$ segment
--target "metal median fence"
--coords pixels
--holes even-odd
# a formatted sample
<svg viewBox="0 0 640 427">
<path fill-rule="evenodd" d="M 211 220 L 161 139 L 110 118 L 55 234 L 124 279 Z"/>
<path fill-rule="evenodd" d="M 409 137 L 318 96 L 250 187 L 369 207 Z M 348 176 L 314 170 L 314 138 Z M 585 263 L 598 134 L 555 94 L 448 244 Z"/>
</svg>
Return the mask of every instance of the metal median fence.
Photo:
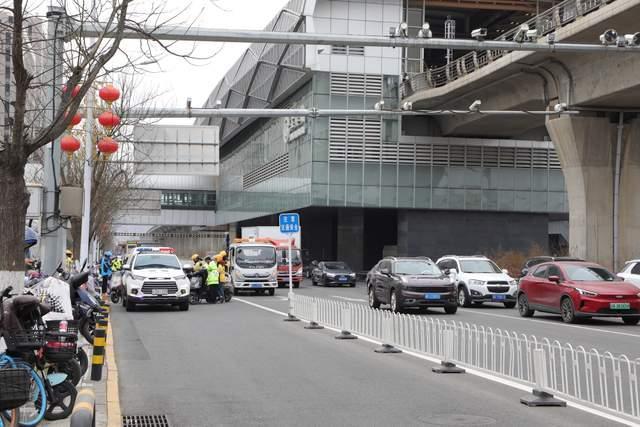
<svg viewBox="0 0 640 427">
<path fill-rule="evenodd" d="M 295 316 L 324 325 L 446 361 L 451 361 L 462 366 L 492 373 L 505 378 L 600 408 L 634 421 L 640 421 L 640 358 L 630 359 L 624 355 L 619 355 L 559 342 L 520 333 L 437 318 L 407 314 L 397 314 L 387 310 L 371 309 L 365 305 L 307 296 L 295 295 L 293 303 Z M 534 358 L 543 355 L 543 369 L 535 370 Z"/>
</svg>

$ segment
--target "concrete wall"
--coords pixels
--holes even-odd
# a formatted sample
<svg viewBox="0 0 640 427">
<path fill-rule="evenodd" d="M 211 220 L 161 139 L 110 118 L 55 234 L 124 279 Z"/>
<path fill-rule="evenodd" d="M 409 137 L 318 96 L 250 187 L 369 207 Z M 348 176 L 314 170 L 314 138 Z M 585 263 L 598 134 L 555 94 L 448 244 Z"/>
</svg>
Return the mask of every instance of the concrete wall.
<svg viewBox="0 0 640 427">
<path fill-rule="evenodd" d="M 429 256 L 435 261 L 438 257 L 448 254 L 489 254 L 502 250 L 516 250 L 525 251 L 535 244 L 547 249 L 548 243 L 548 214 L 477 212 L 401 210 L 398 214 L 398 255 L 403 256 Z"/>
</svg>

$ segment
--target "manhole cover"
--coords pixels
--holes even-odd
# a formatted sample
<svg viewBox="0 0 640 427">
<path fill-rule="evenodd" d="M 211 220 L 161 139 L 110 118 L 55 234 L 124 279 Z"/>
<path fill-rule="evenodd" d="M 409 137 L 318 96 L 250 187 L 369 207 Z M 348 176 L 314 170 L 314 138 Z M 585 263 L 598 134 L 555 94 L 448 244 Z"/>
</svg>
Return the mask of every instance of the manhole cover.
<svg viewBox="0 0 640 427">
<path fill-rule="evenodd" d="M 171 427 L 165 414 L 157 414 L 155 415 L 140 415 L 122 416 L 122 427 Z"/>
<path fill-rule="evenodd" d="M 435 414 L 430 417 L 422 417 L 420 420 L 428 424 L 434 425 L 451 426 L 483 426 L 496 424 L 496 420 L 492 418 L 488 417 L 463 414 Z"/>
</svg>

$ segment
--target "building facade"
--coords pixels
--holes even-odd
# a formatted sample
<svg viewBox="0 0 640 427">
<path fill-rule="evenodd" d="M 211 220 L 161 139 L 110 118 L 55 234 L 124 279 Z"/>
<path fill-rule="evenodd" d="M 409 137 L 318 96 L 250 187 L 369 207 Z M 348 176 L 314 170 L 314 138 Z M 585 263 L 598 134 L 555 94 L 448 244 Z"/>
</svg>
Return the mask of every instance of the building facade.
<svg viewBox="0 0 640 427">
<path fill-rule="evenodd" d="M 533 245 L 548 248 L 551 234 L 561 234 L 568 209 L 563 176 L 555 150 L 545 134 L 534 132 L 517 139 L 498 139 L 477 135 L 455 139 L 442 134 L 435 120 L 424 118 L 333 117 L 329 118 L 202 119 L 197 124 L 220 126 L 220 176 L 218 184 L 216 222 L 236 232 L 241 226 L 277 224 L 277 212 L 300 211 L 303 228 L 303 245 L 310 259 L 343 259 L 359 270 L 370 268 L 382 255 L 425 255 L 434 258 L 447 253 L 492 253 L 502 250 L 526 250 Z M 206 106 L 219 105 L 230 108 L 272 108 L 372 109 L 376 102 L 384 101 L 385 108 L 397 108 L 403 73 L 411 67 L 422 71 L 426 55 L 402 49 L 354 46 L 310 46 L 253 44 L 212 92 Z M 405 20 L 416 2 L 397 0 L 296 0 L 289 2 L 265 29 L 277 31 L 302 31 L 324 33 L 382 35 Z M 552 238 L 562 242 L 567 236 Z M 415 66 L 416 55 L 422 63 Z"/>
</svg>

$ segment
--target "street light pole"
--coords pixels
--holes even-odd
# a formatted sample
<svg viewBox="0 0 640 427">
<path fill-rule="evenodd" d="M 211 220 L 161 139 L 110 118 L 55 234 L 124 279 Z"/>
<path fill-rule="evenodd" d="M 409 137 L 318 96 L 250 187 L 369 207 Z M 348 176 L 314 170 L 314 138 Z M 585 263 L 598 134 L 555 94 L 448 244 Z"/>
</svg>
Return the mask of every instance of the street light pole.
<svg viewBox="0 0 640 427">
<path fill-rule="evenodd" d="M 85 156 L 83 178 L 83 191 L 84 189 L 82 220 L 81 227 L 80 262 L 81 264 L 87 261 L 88 266 L 93 260 L 93 256 L 90 257 L 90 229 L 91 207 L 91 196 L 93 168 L 94 124 L 94 109 L 95 91 L 92 86 L 88 91 L 86 100 L 85 139 Z"/>
</svg>

